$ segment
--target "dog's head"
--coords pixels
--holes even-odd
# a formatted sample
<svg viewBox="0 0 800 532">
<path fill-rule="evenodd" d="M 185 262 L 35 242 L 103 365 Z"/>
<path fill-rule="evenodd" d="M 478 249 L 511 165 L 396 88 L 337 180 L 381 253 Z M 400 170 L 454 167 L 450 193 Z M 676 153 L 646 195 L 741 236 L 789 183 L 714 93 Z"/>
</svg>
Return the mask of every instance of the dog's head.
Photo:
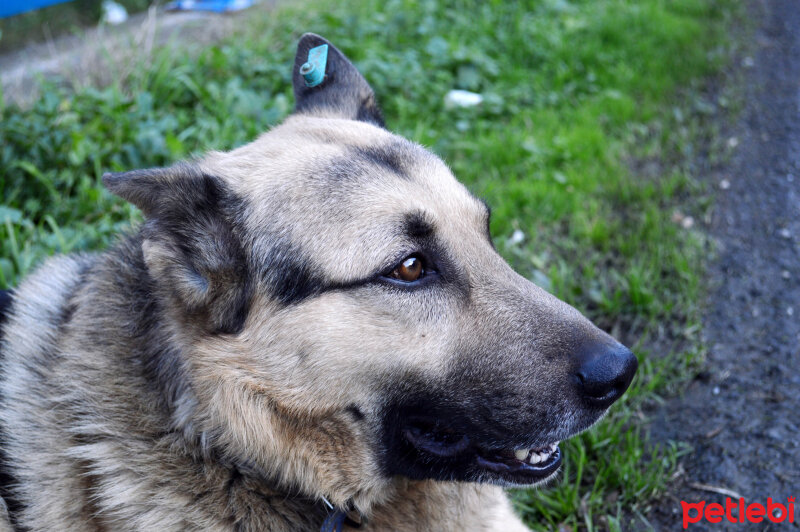
<svg viewBox="0 0 800 532">
<path fill-rule="evenodd" d="M 107 187 L 144 210 L 142 254 L 174 341 L 180 345 L 187 392 L 175 399 L 175 424 L 197 435 L 224 456 L 305 493 L 363 505 L 394 476 L 531 485 L 554 475 L 561 460 L 558 442 L 590 427 L 629 386 L 638 362 L 629 351 L 570 307 L 511 270 L 494 248 L 488 231 L 489 209 L 456 180 L 444 163 L 424 148 L 386 131 L 371 88 L 343 55 L 330 44 L 323 83 L 309 88 L 299 72 L 311 49 L 328 42 L 311 34 L 302 37 L 294 67 L 295 113 L 282 124 L 250 144 L 227 153 L 213 153 L 193 164 L 105 176 Z"/>
</svg>

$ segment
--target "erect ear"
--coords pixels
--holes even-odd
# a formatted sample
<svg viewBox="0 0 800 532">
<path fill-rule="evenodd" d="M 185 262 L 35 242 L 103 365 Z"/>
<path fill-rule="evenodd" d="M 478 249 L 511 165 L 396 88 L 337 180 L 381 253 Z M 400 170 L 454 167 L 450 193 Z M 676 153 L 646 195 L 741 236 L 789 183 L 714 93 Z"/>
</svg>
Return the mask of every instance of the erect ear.
<svg viewBox="0 0 800 532">
<path fill-rule="evenodd" d="M 149 274 L 163 303 L 178 312 L 180 316 L 212 333 L 236 333 L 242 329 L 249 307 L 251 292 L 246 256 L 237 228 L 237 217 L 242 209 L 241 203 L 219 178 L 204 173 L 192 165 L 182 164 L 170 168 L 141 170 L 103 175 L 103 182 L 108 189 L 141 209 L 147 218 L 142 230 L 142 255 Z"/>
<path fill-rule="evenodd" d="M 312 33 L 306 33 L 300 38 L 293 68 L 293 86 L 296 103 L 295 112 L 305 114 L 353 119 L 368 122 L 384 127 L 382 114 L 376 102 L 374 92 L 364 78 L 346 56 L 324 38 Z"/>
</svg>

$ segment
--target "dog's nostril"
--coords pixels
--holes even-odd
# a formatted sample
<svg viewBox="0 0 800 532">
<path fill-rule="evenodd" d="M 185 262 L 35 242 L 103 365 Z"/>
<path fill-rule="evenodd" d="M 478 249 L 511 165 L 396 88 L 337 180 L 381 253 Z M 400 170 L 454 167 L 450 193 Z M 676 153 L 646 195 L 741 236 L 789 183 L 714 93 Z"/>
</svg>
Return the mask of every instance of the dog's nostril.
<svg viewBox="0 0 800 532">
<path fill-rule="evenodd" d="M 607 407 L 620 397 L 628 388 L 638 367 L 638 361 L 631 351 L 621 345 L 599 346 L 584 359 L 575 374 L 578 388 L 584 400 L 594 406 L 601 407 Z"/>
</svg>

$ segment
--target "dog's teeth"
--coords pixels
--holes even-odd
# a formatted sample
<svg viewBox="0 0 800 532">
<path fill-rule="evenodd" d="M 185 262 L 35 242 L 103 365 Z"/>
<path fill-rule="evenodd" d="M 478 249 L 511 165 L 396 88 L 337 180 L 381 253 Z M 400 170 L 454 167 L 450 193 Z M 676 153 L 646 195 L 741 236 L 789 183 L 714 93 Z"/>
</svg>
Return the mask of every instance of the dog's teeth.
<svg viewBox="0 0 800 532">
<path fill-rule="evenodd" d="M 559 441 L 536 449 L 520 449 L 514 450 L 514 456 L 519 460 L 534 465 L 547 461 L 552 457 L 558 447 Z"/>
</svg>

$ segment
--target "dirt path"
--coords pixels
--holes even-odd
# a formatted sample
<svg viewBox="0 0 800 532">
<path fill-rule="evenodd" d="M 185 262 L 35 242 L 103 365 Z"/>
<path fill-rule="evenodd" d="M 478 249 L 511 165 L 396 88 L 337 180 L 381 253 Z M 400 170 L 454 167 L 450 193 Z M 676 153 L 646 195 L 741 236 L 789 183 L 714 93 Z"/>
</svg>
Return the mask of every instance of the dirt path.
<svg viewBox="0 0 800 532">
<path fill-rule="evenodd" d="M 710 268 L 710 292 L 704 324 L 705 340 L 710 349 L 706 371 L 690 385 L 684 396 L 667 405 L 653 424 L 653 434 L 659 441 L 680 440 L 691 442 L 695 450 L 682 461 L 685 473 L 668 499 L 649 517 L 656 530 L 681 530 L 680 500 L 724 503 L 725 496 L 708 488 L 698 489 L 698 484 L 731 490 L 751 502 L 765 503 L 768 496 L 786 503 L 787 497 L 800 497 L 800 312 L 800 6 L 796 0 L 764 0 L 753 4 L 752 13 L 760 18 L 751 67 L 745 71 L 745 109 L 732 134 L 739 144 L 730 166 L 709 177 L 718 191 L 710 234 L 719 244 L 719 256 Z M 690 526 L 689 530 L 800 530 L 800 525 L 728 524 Z"/>
<path fill-rule="evenodd" d="M 0 83 L 5 101 L 25 105 L 37 97 L 38 76 L 51 77 L 55 76 L 75 86 L 106 86 L 116 77 L 124 75 L 127 69 L 138 68 L 156 50 L 165 46 L 198 50 L 236 32 L 241 25 L 241 19 L 261 10 L 273 9 L 279 0 L 261 0 L 258 4 L 244 11 L 226 14 L 203 12 L 167 12 L 160 8 L 152 8 L 146 12 L 134 15 L 120 26 L 99 25 L 74 35 L 65 35 L 48 42 L 32 44 L 21 49 L 0 56 Z"/>
</svg>

